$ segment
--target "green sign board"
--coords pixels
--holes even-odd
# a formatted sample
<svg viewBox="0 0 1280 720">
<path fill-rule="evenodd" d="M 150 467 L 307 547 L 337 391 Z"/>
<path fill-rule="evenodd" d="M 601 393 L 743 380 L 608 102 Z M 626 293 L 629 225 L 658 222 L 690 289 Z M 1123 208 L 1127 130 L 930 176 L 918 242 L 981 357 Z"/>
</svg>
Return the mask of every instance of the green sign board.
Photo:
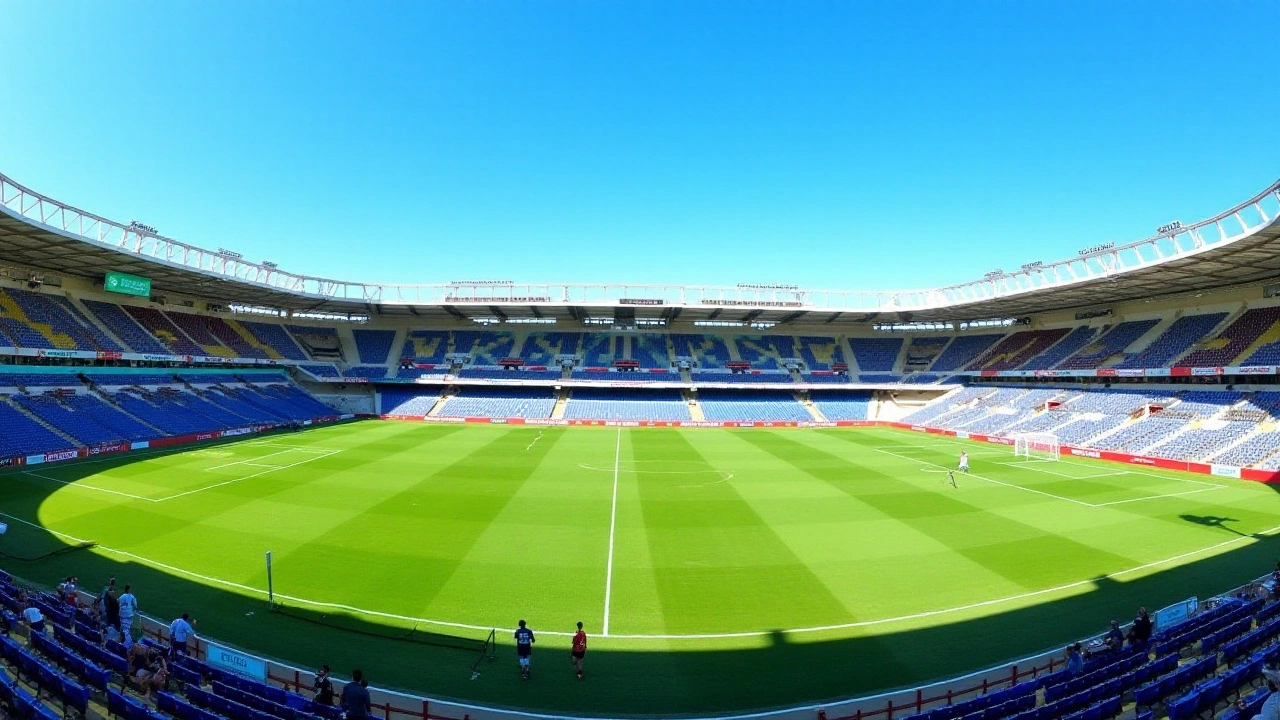
<svg viewBox="0 0 1280 720">
<path fill-rule="evenodd" d="M 107 272 L 104 281 L 105 291 L 150 298 L 151 290 L 151 280 L 143 277 L 117 272 Z"/>
</svg>

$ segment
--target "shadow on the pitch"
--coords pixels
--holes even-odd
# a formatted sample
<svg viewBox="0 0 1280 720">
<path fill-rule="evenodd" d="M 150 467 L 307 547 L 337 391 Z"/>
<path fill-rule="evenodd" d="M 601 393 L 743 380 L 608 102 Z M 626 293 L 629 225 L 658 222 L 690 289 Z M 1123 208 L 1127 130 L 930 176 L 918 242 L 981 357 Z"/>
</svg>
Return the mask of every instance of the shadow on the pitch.
<svg viewBox="0 0 1280 720">
<path fill-rule="evenodd" d="M 1189 522 L 1207 527 L 1212 527 L 1219 528 L 1243 537 L 1251 537 L 1251 534 L 1243 533 L 1228 526 L 1226 523 L 1233 522 L 1240 522 L 1235 518 L 1206 515 L 1181 514 L 1180 518 Z"/>
<path fill-rule="evenodd" d="M 702 641 L 630 641 L 593 638 L 583 683 L 574 678 L 562 638 L 543 637 L 534 654 L 534 679 L 521 683 L 509 632 L 499 631 L 496 661 L 480 665 L 484 672 L 473 681 L 474 649 L 487 633 L 435 634 L 429 643 L 393 623 L 373 622 L 363 617 L 320 618 L 304 613 L 269 612 L 263 598 L 91 550 L 64 551 L 70 545 L 48 531 L 11 521 L 1 548 L 39 561 L 0 560 L 0 566 L 18 576 L 50 587 L 66 575 L 78 575 L 84 588 L 96 591 L 109 576 L 132 585 L 144 612 L 164 620 L 188 611 L 199 620 L 197 632 L 305 668 L 328 662 L 340 677 L 359 666 L 374 685 L 483 704 L 598 716 L 707 714 L 795 706 L 925 683 L 1062 647 L 1073 640 L 1104 631 L 1112 617 L 1127 622 L 1141 605 L 1153 610 L 1193 596 L 1207 597 L 1253 580 L 1274 567 L 1280 544 L 1275 538 L 1262 536 L 1221 553 L 1141 576 L 1102 577 L 1064 597 L 1024 607 L 993 607 L 941 618 L 931 627 L 911 629 L 890 625 L 852 630 L 843 638 L 773 630 L 754 642 Z M 39 519 L 41 504 L 58 487 L 0 475 L 0 511 L 17 518 Z M 1240 534 L 1226 525 L 1232 517 L 1183 515 L 1180 520 Z M 1030 549 L 1024 561 L 1030 565 L 1072 562 L 1072 558 L 1046 557 Z M 60 476 L 74 477 L 70 465 L 60 467 Z M 333 582 L 342 582 L 341 567 L 334 567 Z M 85 477 L 103 467 L 83 465 Z M 257 579 L 242 579 L 245 584 L 261 586 Z"/>
</svg>

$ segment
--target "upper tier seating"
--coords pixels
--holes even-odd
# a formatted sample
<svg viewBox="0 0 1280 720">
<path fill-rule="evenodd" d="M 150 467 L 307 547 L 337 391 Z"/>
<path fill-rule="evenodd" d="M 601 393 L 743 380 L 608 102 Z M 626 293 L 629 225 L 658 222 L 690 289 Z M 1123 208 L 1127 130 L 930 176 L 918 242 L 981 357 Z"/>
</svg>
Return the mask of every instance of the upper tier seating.
<svg viewBox="0 0 1280 720">
<path fill-rule="evenodd" d="M 827 419 L 833 421 L 867 420 L 871 397 L 871 393 L 864 391 L 823 391 L 812 391 L 811 397 L 812 402 Z"/>
<path fill-rule="evenodd" d="M 538 332 L 528 334 L 517 356 L 523 359 L 526 365 L 545 366 L 554 366 L 559 355 L 578 355 L 582 337 L 582 333 L 572 332 L 549 332 L 545 333 Z"/>
<path fill-rule="evenodd" d="M 698 402 L 707 421 L 812 421 L 814 416 L 789 393 L 784 391 L 773 391 L 701 390 L 697 393 Z"/>
<path fill-rule="evenodd" d="M 652 333 L 640 333 L 629 337 L 631 347 L 629 360 L 637 361 L 639 367 L 647 369 L 669 368 L 673 365 L 668 349 L 666 336 Z"/>
<path fill-rule="evenodd" d="M 217 357 L 235 357 L 242 356 L 222 343 L 215 334 L 211 326 L 216 323 L 220 326 L 219 332 L 231 336 L 236 334 L 219 319 L 209 318 L 187 313 L 170 311 L 161 314 L 180 330 L 199 347 L 199 352 L 195 354 Z M 243 357 L 265 357 L 265 354 L 251 347 L 253 354 Z M 164 339 L 164 334 L 153 329 L 153 333 Z M 248 348 L 247 343 L 241 343 Z"/>
<path fill-rule="evenodd" d="M 1012 334 L 990 349 L 968 366 L 968 370 L 1011 370 L 1017 368 L 1030 359 L 1040 354 L 1064 337 L 1068 333 L 1067 329 L 1021 331 Z"/>
<path fill-rule="evenodd" d="M 904 364 L 904 370 L 909 371 L 925 370 L 932 364 L 951 339 L 947 336 L 913 336 L 907 348 Z"/>
<path fill-rule="evenodd" d="M 280 359 L 282 355 L 253 336 L 243 324 L 235 320 L 225 320 L 221 318 L 209 316 L 199 318 L 211 334 L 232 352 L 232 357 L 243 358 L 268 359 Z"/>
<path fill-rule="evenodd" d="M 1280 338 L 1280 307 L 1249 309 L 1232 323 L 1217 337 L 1203 342 L 1202 346 L 1176 362 L 1174 366 L 1185 367 L 1211 367 L 1231 365 L 1249 348 L 1261 339 L 1270 342 Z"/>
<path fill-rule="evenodd" d="M 1117 365 L 1118 368 L 1156 368 L 1165 367 L 1211 331 L 1228 316 L 1226 312 L 1197 315 L 1187 315 L 1177 319 L 1157 338 L 1145 349 L 1136 353 L 1128 353 L 1126 359 Z"/>
<path fill-rule="evenodd" d="M 209 354 L 194 342 L 176 325 L 163 313 L 155 309 L 135 306 L 123 306 L 124 311 L 164 345 L 167 353 L 183 355 L 204 355 Z"/>
<path fill-rule="evenodd" d="M 1063 339 L 1049 349 L 1025 362 L 1020 369 L 1027 370 L 1043 370 L 1053 368 L 1070 356 L 1076 353 L 1088 344 L 1098 335 L 1099 331 L 1105 332 L 1108 328 L 1096 328 L 1085 326 L 1079 326 L 1070 331 Z"/>
<path fill-rule="evenodd" d="M 831 370 L 833 364 L 846 362 L 841 345 L 838 339 L 829 337 L 799 336 L 798 342 L 800 357 L 809 370 Z"/>
<path fill-rule="evenodd" d="M 408 333 L 401 354 L 401 359 L 408 359 L 415 363 L 421 364 L 440 365 L 446 363 L 446 357 L 449 351 L 449 331 L 413 330 Z"/>
<path fill-rule="evenodd" d="M 1155 326 L 1159 321 L 1158 319 L 1123 322 L 1105 332 L 1093 342 L 1085 346 L 1075 355 L 1068 358 L 1059 365 L 1060 369 L 1079 370 L 1100 368 L 1108 361 L 1114 358 L 1121 357 L 1126 349 Z"/>
<path fill-rule="evenodd" d="M 120 305 L 92 300 L 83 300 L 84 304 L 109 330 L 132 350 L 139 353 L 170 354 L 170 350 L 166 347 L 128 314 Z"/>
<path fill-rule="evenodd" d="M 447 399 L 437 415 L 449 417 L 498 417 L 549 418 L 556 402 L 551 388 L 531 388 L 525 389 L 503 388 L 464 387 L 458 395 Z"/>
<path fill-rule="evenodd" d="M 276 324 L 246 321 L 241 321 L 240 324 L 262 345 L 275 353 L 275 357 L 291 360 L 304 361 L 309 359 L 302 349 L 289 333 L 285 327 Z"/>
<path fill-rule="evenodd" d="M 737 336 L 730 339 L 737 348 L 740 360 L 749 363 L 753 369 L 772 370 L 783 370 L 785 360 L 797 357 L 793 337 L 778 335 L 776 336 Z"/>
<path fill-rule="evenodd" d="M 481 365 L 497 366 L 502 359 L 514 356 L 514 349 L 515 339 L 513 333 L 502 331 L 467 331 L 454 331 L 455 350 L 459 353 L 464 353 L 472 356 L 472 364 Z"/>
<path fill-rule="evenodd" d="M 939 355 L 930 369 L 935 372 L 946 372 L 960 370 L 1002 338 L 1003 334 L 984 334 L 980 335 L 964 335 L 955 337 Z"/>
<path fill-rule="evenodd" d="M 728 362 L 733 361 L 729 349 L 722 338 L 712 335 L 672 334 L 670 338 L 673 344 L 676 357 L 691 357 L 703 368 L 724 368 Z"/>
<path fill-rule="evenodd" d="M 639 391 L 612 389 L 579 388 L 574 390 L 565 407 L 565 419 L 686 421 L 691 419 L 688 407 L 679 390 L 659 390 Z"/>
<path fill-rule="evenodd" d="M 612 366 L 614 361 L 627 359 L 625 355 L 625 346 L 627 338 L 621 335 L 609 333 L 586 333 L 582 340 L 581 349 L 583 360 L 583 367 L 603 368 Z"/>
<path fill-rule="evenodd" d="M 897 358 L 901 351 L 904 341 L 902 337 L 890 338 L 849 338 L 850 347 L 858 367 L 862 371 L 883 371 L 890 372 L 894 370 Z"/>
<path fill-rule="evenodd" d="M 312 359 L 321 360 L 343 360 L 343 355 L 336 328 L 308 326 L 289 325 L 286 329 Z"/>
<path fill-rule="evenodd" d="M 396 332 L 392 330 L 353 329 L 352 333 L 354 338 L 360 363 L 368 365 L 383 365 L 387 363 Z"/>
<path fill-rule="evenodd" d="M 0 314 L 16 321 L 23 321 L 47 340 L 47 344 L 25 346 L 92 351 L 123 351 L 122 347 L 81 314 L 68 299 L 58 296 L 18 289 L 0 290 Z"/>
</svg>

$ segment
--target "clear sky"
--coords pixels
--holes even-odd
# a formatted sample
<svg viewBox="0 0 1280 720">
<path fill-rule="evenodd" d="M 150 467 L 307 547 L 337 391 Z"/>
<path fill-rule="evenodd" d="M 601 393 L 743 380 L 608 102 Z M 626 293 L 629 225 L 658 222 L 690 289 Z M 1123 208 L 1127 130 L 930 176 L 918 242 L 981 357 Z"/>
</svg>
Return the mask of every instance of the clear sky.
<svg viewBox="0 0 1280 720">
<path fill-rule="evenodd" d="M 0 1 L 0 171 L 35 190 L 115 220 L 141 220 L 173 238 L 276 262 L 287 270 L 351 280 L 442 282 L 462 278 L 568 282 L 793 283 L 812 288 L 882 289 L 933 286 L 973 279 L 994 268 L 1070 256 L 1083 246 L 1144 238 L 1167 220 L 1193 221 L 1235 205 L 1280 177 L 1279 3 L 1082 0 L 927 2 L 580 0 L 405 2 L 142 2 Z"/>
</svg>

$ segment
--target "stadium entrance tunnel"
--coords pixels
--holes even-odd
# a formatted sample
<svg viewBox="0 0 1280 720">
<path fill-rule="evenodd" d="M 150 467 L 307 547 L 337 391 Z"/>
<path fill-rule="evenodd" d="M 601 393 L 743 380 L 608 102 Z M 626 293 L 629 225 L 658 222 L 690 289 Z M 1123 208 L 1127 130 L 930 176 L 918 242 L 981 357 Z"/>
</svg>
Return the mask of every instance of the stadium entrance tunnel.
<svg viewBox="0 0 1280 720">
<path fill-rule="evenodd" d="M 22 580 L 49 588 L 69 575 L 77 576 L 83 589 L 96 592 L 110 576 L 133 587 L 143 613 L 165 622 L 186 611 L 198 620 L 197 633 L 306 669 L 328 663 L 341 678 L 358 666 L 376 687 L 508 709 L 597 717 L 731 714 L 822 703 L 954 677 L 1065 645 L 1069 641 L 1101 632 L 1112 617 L 1127 621 L 1138 607 L 1159 608 L 1198 594 L 1202 598 L 1251 581 L 1274 566 L 1280 546 L 1272 536 L 1248 537 L 1229 549 L 1150 574 L 1117 579 L 1101 577 L 1064 593 L 944 615 L 928 625 L 893 624 L 801 633 L 778 629 L 743 637 L 665 638 L 591 637 L 586 682 L 577 682 L 568 663 L 568 638 L 544 634 L 535 649 L 533 680 L 521 683 L 509 631 L 497 630 L 496 660 L 479 664 L 479 679 L 471 679 L 478 649 L 488 631 L 441 632 L 398 620 L 296 608 L 273 613 L 263 595 L 265 569 L 234 579 L 242 588 L 201 579 L 180 569 L 155 566 L 107 548 L 85 546 L 40 526 L 43 505 L 62 485 L 24 480 L 17 471 L 0 474 L 0 513 L 10 529 L 0 540 L 0 567 Z M 1233 533 L 1231 517 L 1183 515 L 1183 520 Z M 60 467 L 70 482 L 90 477 L 101 467 L 82 463 Z M 336 557 L 330 570 L 333 583 L 344 582 L 343 565 L 360 559 Z M 111 461 L 125 466 L 137 460 L 123 455 Z M 108 502 L 90 512 L 110 511 Z M 395 587 L 397 578 L 387 577 L 387 588 Z M 535 626 L 536 631 L 570 630 Z"/>
</svg>

